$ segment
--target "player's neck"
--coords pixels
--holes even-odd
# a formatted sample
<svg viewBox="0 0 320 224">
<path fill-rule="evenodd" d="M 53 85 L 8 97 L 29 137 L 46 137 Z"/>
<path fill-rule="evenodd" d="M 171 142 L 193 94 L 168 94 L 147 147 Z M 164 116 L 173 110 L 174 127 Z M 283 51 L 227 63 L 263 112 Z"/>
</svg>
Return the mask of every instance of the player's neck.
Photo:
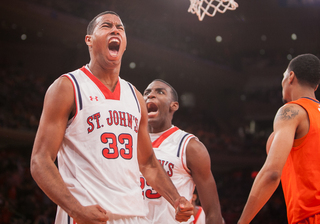
<svg viewBox="0 0 320 224">
<path fill-rule="evenodd" d="M 165 131 L 171 128 L 172 127 L 172 123 L 167 124 L 163 125 L 159 125 L 151 124 L 149 123 L 148 127 L 149 131 L 149 133 L 160 133 Z"/>
<path fill-rule="evenodd" d="M 93 64 L 91 61 L 88 66 L 92 74 L 96 77 L 112 92 L 113 92 L 116 86 L 119 79 L 119 76 L 120 68 L 118 67 L 104 68 L 96 64 Z"/>
<path fill-rule="evenodd" d="M 307 89 L 300 89 L 300 91 L 296 91 L 292 94 L 292 98 L 293 100 L 297 100 L 303 97 L 311 98 L 316 99 L 315 93 L 313 89 L 309 88 Z"/>
</svg>

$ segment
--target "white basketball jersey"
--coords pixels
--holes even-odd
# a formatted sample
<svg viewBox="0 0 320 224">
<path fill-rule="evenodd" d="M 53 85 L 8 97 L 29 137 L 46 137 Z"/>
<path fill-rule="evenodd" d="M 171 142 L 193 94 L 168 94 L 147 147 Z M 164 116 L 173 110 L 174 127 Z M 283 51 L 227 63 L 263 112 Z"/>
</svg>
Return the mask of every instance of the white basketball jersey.
<svg viewBox="0 0 320 224">
<path fill-rule="evenodd" d="M 195 219 L 193 223 L 196 224 L 206 224 L 206 219 L 205 214 L 202 207 L 200 206 L 196 206 L 198 207 L 198 211 L 196 215 L 195 213 Z"/>
<path fill-rule="evenodd" d="M 69 190 L 80 203 L 85 206 L 97 204 L 115 215 L 130 216 L 145 216 L 146 212 L 141 194 L 140 181 L 140 175 L 137 157 L 137 140 L 138 128 L 141 116 L 140 111 L 140 105 L 134 89 L 131 84 L 120 78 L 113 93 L 104 85 L 89 71 L 88 67 L 87 66 L 65 75 L 70 79 L 74 87 L 75 100 L 77 109 L 76 114 L 69 122 L 65 134 L 63 141 L 58 153 L 58 165 L 61 175 Z M 56 223 L 62 224 L 67 223 L 72 223 L 72 220 L 59 206 L 56 217 Z"/>
<path fill-rule="evenodd" d="M 191 202 L 195 185 L 186 164 L 186 147 L 191 138 L 195 138 L 195 136 L 185 132 L 174 126 L 173 125 L 170 129 L 162 133 L 150 134 L 151 139 L 155 154 L 157 158 L 162 165 L 176 187 L 180 195 L 184 197 Z M 150 223 L 156 224 L 160 224 L 164 223 L 169 224 L 181 223 L 175 220 L 175 210 L 171 204 L 163 197 L 149 186 L 145 179 L 141 176 L 141 183 L 142 193 L 149 210 L 147 217 L 150 221 Z M 193 215 L 187 222 L 181 222 L 184 223 L 192 223 L 193 219 Z"/>
</svg>

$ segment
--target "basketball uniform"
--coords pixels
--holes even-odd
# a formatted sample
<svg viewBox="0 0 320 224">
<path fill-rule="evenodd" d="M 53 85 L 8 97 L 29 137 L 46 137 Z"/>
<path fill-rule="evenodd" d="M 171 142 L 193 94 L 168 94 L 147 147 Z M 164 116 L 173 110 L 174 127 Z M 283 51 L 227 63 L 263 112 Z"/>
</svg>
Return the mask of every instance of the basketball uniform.
<svg viewBox="0 0 320 224">
<path fill-rule="evenodd" d="M 198 210 L 197 214 L 195 214 L 195 218 L 193 222 L 195 224 L 206 224 L 206 220 L 204 211 L 202 207 L 201 206 L 197 206 Z"/>
<path fill-rule="evenodd" d="M 191 138 L 195 138 L 195 136 L 185 132 L 174 126 L 164 132 L 160 133 L 150 133 L 150 136 L 156 157 L 162 165 L 180 194 L 190 201 L 192 200 L 193 193 L 195 185 L 186 164 L 186 147 Z M 167 200 L 149 186 L 145 179 L 141 176 L 141 183 L 142 193 L 149 210 L 147 216 L 150 224 L 173 224 L 180 223 L 175 220 L 175 209 Z M 180 222 L 183 223 L 192 223 L 193 219 L 193 215 L 187 222 Z"/>
<path fill-rule="evenodd" d="M 313 216 L 320 213 L 320 168 L 319 164 L 320 158 L 320 106 L 319 101 L 311 98 L 305 98 L 305 97 L 289 103 L 297 104 L 303 107 L 307 111 L 310 123 L 310 126 L 307 135 L 300 139 L 296 139 L 283 169 L 281 178 L 282 186 L 287 207 L 288 223 L 310 223 L 308 222 L 302 222 L 302 220 L 310 218 L 314 219 L 320 216 Z"/>
<path fill-rule="evenodd" d="M 140 175 L 137 157 L 137 140 L 138 128 L 141 116 L 140 107 L 134 88 L 131 84 L 120 78 L 113 93 L 90 72 L 88 66 L 82 68 L 64 75 L 73 83 L 76 106 L 76 114 L 68 123 L 64 138 L 58 153 L 58 163 L 59 171 L 68 188 L 75 198 L 84 206 L 98 204 L 103 208 L 111 212 L 111 221 L 120 217 L 125 217 L 127 220 L 135 217 L 144 217 L 146 212 L 143 199 L 141 195 L 140 180 Z M 73 223 L 74 221 L 58 206 L 56 217 L 56 223 L 63 224 Z"/>
</svg>

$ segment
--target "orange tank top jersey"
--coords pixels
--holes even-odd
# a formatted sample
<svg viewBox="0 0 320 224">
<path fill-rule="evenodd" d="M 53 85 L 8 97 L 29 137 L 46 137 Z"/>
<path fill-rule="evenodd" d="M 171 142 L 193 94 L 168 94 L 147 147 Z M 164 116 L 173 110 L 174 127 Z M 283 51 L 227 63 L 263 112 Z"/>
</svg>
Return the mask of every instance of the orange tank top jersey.
<svg viewBox="0 0 320 224">
<path fill-rule="evenodd" d="M 308 134 L 305 136 L 303 141 L 298 145 L 299 139 L 295 140 L 294 145 L 289 155 L 283 170 L 281 179 L 284 195 L 286 201 L 288 221 L 290 223 L 296 223 L 308 217 L 320 212 L 320 102 L 311 98 L 301 98 L 298 100 L 290 102 L 302 106 L 307 112 L 309 117 L 310 125 Z"/>
</svg>

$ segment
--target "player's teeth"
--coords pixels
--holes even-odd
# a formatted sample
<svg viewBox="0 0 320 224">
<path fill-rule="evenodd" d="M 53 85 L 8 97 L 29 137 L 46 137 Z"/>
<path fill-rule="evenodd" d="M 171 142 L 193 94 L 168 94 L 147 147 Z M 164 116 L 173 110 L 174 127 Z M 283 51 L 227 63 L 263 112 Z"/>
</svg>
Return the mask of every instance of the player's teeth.
<svg viewBox="0 0 320 224">
<path fill-rule="evenodd" d="M 109 43 L 114 42 L 119 42 L 119 40 L 117 39 L 111 39 L 109 42 Z"/>
</svg>

